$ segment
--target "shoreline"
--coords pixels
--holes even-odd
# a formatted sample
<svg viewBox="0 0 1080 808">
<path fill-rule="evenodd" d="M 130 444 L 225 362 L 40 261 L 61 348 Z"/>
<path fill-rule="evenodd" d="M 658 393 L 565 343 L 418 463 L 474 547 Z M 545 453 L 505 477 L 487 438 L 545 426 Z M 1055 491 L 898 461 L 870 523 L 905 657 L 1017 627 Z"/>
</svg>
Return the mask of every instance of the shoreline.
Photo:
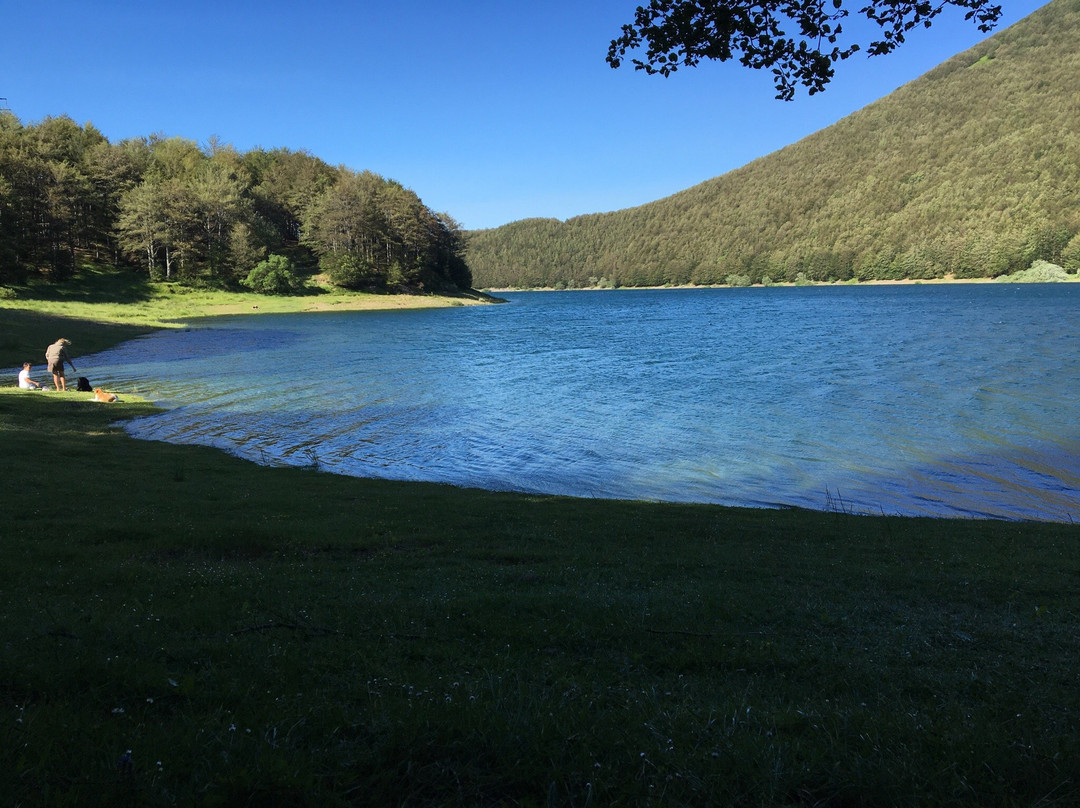
<svg viewBox="0 0 1080 808">
<path fill-rule="evenodd" d="M 387 311 L 486 305 L 503 302 L 489 294 L 478 290 L 457 295 L 443 294 L 419 295 L 405 294 L 379 295 L 367 293 L 346 294 L 329 296 L 297 297 L 286 296 L 275 298 L 267 305 L 253 304 L 248 300 L 209 305 L 206 313 L 198 316 L 231 316 L 241 314 L 286 313 L 315 313 L 333 311 Z"/>
<path fill-rule="evenodd" d="M 987 507 L 981 512 L 972 514 L 973 518 L 1000 519 L 1035 519 L 1041 521 L 1060 521 L 1062 517 L 1040 511 L 1033 513 L 1005 511 L 991 507 Z M 830 505 L 827 503 L 823 506 L 818 500 L 810 501 L 806 498 L 793 500 L 787 497 L 776 498 L 776 488 L 762 495 L 768 503 L 763 506 L 767 508 L 802 507 L 807 507 L 813 510 L 829 509 Z M 719 500 L 706 498 L 683 500 L 676 495 L 675 498 L 661 498 L 667 502 L 690 502 L 696 504 L 723 504 L 739 507 L 762 507 L 759 501 L 751 501 L 735 499 Z M 889 511 L 894 515 L 901 515 L 913 517 L 950 518 L 953 514 L 904 507 Z M 533 492 L 547 495 L 563 495 L 578 498 L 593 498 L 597 495 L 579 487 L 576 491 L 571 489 L 558 490 L 542 489 Z M 370 470 L 361 469 L 358 474 L 355 468 L 349 467 L 336 470 L 320 469 L 331 473 L 342 474 L 346 476 L 355 476 L 384 479 L 379 474 L 371 474 Z M 235 445 L 216 445 L 217 441 L 204 444 L 223 450 L 228 453 L 240 452 L 240 456 L 244 456 L 242 450 L 238 450 Z M 868 496 L 863 502 L 871 502 L 857 507 L 860 513 L 871 513 L 876 507 Z M 213 323 L 212 319 L 191 324 L 193 329 L 212 328 Z M 259 329 L 269 327 L 273 328 L 273 320 L 264 325 L 258 325 L 262 321 L 248 320 L 252 327 Z M 144 399 L 161 407 L 160 401 L 156 398 L 161 394 L 155 393 Z M 281 465 L 281 455 L 276 459 L 266 463 L 264 454 L 264 464 L 271 466 Z M 184 443 L 188 441 L 182 433 L 176 433 L 177 443 Z M 448 481 L 448 484 L 457 486 L 470 484 L 461 482 L 460 477 L 456 480 Z M 153 390 L 153 387 L 146 387 L 141 385 L 137 387 L 130 387 L 132 391 L 141 389 L 145 391 Z M 628 498 L 632 501 L 639 501 L 640 494 L 633 493 Z M 259 457 L 249 456 L 245 458 L 258 464 Z M 155 439 L 152 434 L 139 436 L 144 439 Z M 516 490 L 523 493 L 531 489 L 516 488 L 510 490 Z M 311 321 L 312 327 L 316 327 L 320 321 Z M 612 498 L 612 494 L 605 494 L 600 498 Z M 124 390 L 117 389 L 113 391 L 124 395 Z M 401 301 L 414 304 L 422 301 Z M 242 311 L 237 314 L 247 314 L 247 311 Z M 172 410 L 175 405 L 165 407 Z M 497 488 L 490 488 L 494 491 L 503 489 Z M 843 296 L 850 293 L 838 293 Z M 984 290 L 991 293 L 995 290 Z M 771 498 L 766 494 L 774 494 Z M 540 298 L 535 298 L 539 304 Z M 385 479 L 394 479 L 393 476 Z M 623 498 L 616 495 L 614 498 Z M 232 322 L 242 322 L 238 320 Z"/>
<path fill-rule="evenodd" d="M 1076 584 L 1069 560 L 1080 534 L 1076 525 L 925 519 L 544 497 L 355 478 L 260 466 L 213 449 L 132 439 L 112 424 L 121 412 L 137 416 L 149 407 L 57 404 L 14 391 L 0 395 L 0 436 L 6 456 L 34 461 L 5 464 L 1 484 L 18 507 L 6 516 L 3 642 L 10 731 L 0 740 L 14 804 L 40 804 L 47 787 L 53 803 L 87 806 L 286 802 L 299 805 L 404 804 L 423 806 L 545 802 L 557 789 L 563 804 L 640 804 L 643 796 L 664 793 L 668 803 L 770 802 L 803 787 L 821 802 L 854 797 L 868 804 L 901 804 L 913 792 L 930 805 L 1034 804 L 1049 793 L 1067 793 L 1080 753 L 1074 726 L 1056 707 L 1072 699 Z M 71 492 L 72 503 L 58 506 L 57 492 Z"/>
<path fill-rule="evenodd" d="M 385 311 L 450 307 L 465 305 L 483 305 L 494 298 L 481 294 L 467 301 L 444 296 L 351 296 L 332 305 L 299 306 L 294 313 L 317 313 L 323 311 Z M 90 327 L 97 326 L 102 333 L 109 332 L 111 344 L 84 352 L 79 360 L 80 366 L 83 359 L 147 333 L 166 329 L 151 327 L 144 327 L 135 332 L 127 331 L 111 322 L 84 320 L 84 326 Z M 208 306 L 194 319 L 211 319 L 218 316 L 236 316 L 265 313 L 289 313 L 278 310 L 272 311 L 254 305 L 247 307 L 237 301 L 215 306 Z M 168 409 L 156 401 L 127 391 L 110 390 L 162 409 Z M 716 505 L 723 507 L 762 507 L 754 505 L 700 501 L 692 501 L 683 504 Z M 944 514 L 917 514 L 907 513 L 902 516 L 914 518 L 955 518 Z M 569 496 L 573 498 L 594 499 L 590 495 L 543 493 L 542 496 Z M 919 282 L 887 282 L 876 282 L 870 285 L 912 285 Z M 980 515 L 974 518 L 995 520 L 1004 519 L 1011 521 L 1010 517 L 991 515 Z M 198 328 L 199 324 L 174 321 L 173 326 Z M 778 503 L 764 508 L 806 507 L 782 503 Z M 718 287 L 649 287 L 653 289 L 675 288 L 700 289 Z M 1033 520 L 1056 522 L 1061 520 L 1041 516 Z M 938 283 L 962 283 L 970 281 L 944 280 L 939 279 Z M 234 454 L 226 447 L 212 447 L 227 454 Z M 682 500 L 657 500 L 666 503 L 682 503 Z M 992 282 L 992 279 L 976 279 L 976 283 Z M 349 477 L 354 475 L 337 472 L 327 473 Z M 8 310 L 0 305 L 0 317 Z M 393 479 L 365 476 L 361 479 Z M 458 488 L 460 483 L 446 483 Z M 634 502 L 651 500 L 628 499 Z M 811 506 L 810 510 L 818 511 L 818 507 Z M 576 291 L 605 291 L 601 290 L 571 290 Z M 4 347 L 0 345 L 0 358 Z M 266 467 L 278 467 L 272 463 Z M 500 489 L 484 489 L 494 492 Z M 128 433 L 132 438 L 142 439 Z M 182 442 L 175 445 L 189 445 Z M 49 316 L 34 312 L 43 317 Z M 860 515 L 872 515 L 868 512 Z M 82 339 L 79 344 L 86 344 Z"/>
<path fill-rule="evenodd" d="M 753 284 L 744 287 L 732 286 L 724 284 L 693 284 L 603 287 L 599 286 L 566 288 L 546 287 L 486 287 L 482 290 L 488 294 L 493 294 L 532 291 L 594 291 L 661 290 L 691 290 L 757 288 L 855 287 L 864 286 L 980 284 L 1001 282 L 994 278 L 949 278 L 816 282 L 801 284 L 789 282 L 767 284 Z"/>
<path fill-rule="evenodd" d="M 458 295 L 444 294 L 425 295 L 356 293 L 283 296 L 264 296 L 251 293 L 218 293 L 215 300 L 204 300 L 208 296 L 197 290 L 170 289 L 145 301 L 130 303 L 101 303 L 85 301 L 36 298 L 0 298 L 0 310 L 32 312 L 37 314 L 96 320 L 108 324 L 158 324 L 162 327 L 175 327 L 187 318 L 221 316 L 250 313 L 300 313 L 326 311 L 373 311 L 485 305 L 503 302 L 486 292 L 475 290 Z M 126 316 L 120 317 L 110 315 L 121 309 Z"/>
<path fill-rule="evenodd" d="M 689 284 L 642 286 L 599 286 L 558 288 L 554 287 L 483 287 L 483 293 L 491 294 L 536 291 L 622 291 L 645 290 L 694 290 L 717 289 L 837 287 L 888 286 L 923 285 L 949 285 L 1005 283 L 1080 283 L 1080 274 L 1069 276 L 1067 280 L 1047 281 L 1037 281 L 1014 279 L 1010 276 L 975 278 L 958 278 L 950 277 L 925 279 L 877 280 L 853 281 L 811 282 L 801 284 L 789 282 L 765 284 L 754 284 L 747 286 L 732 286 L 724 284 Z"/>
<path fill-rule="evenodd" d="M 148 299 L 129 303 L 43 298 L 0 298 L 0 368 L 15 367 L 28 359 L 38 366 L 43 348 L 61 336 L 72 339 L 83 356 L 100 352 L 137 336 L 159 330 L 189 327 L 192 320 L 224 316 L 357 311 L 389 311 L 488 305 L 505 302 L 484 292 L 473 290 L 456 295 L 382 295 L 365 293 L 288 296 L 264 296 L 251 293 L 208 293 L 193 289 L 165 287 Z"/>
</svg>

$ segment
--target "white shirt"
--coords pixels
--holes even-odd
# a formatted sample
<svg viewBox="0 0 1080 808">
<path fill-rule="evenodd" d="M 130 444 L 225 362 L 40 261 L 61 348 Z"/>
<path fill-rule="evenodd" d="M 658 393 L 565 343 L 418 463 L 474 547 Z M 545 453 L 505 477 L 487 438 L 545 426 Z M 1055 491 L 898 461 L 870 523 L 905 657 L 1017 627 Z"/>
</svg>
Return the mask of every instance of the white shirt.
<svg viewBox="0 0 1080 808">
<path fill-rule="evenodd" d="M 18 379 L 18 386 L 23 389 L 31 389 L 36 386 L 30 382 L 29 375 L 29 370 L 24 368 L 19 372 Z"/>
</svg>

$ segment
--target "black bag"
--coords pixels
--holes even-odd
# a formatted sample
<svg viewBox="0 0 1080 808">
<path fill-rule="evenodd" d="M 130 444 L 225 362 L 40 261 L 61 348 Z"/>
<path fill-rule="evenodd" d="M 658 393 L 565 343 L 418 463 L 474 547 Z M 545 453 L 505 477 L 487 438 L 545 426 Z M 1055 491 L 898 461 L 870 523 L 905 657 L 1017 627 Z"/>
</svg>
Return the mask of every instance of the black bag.
<svg viewBox="0 0 1080 808">
<path fill-rule="evenodd" d="M 80 392 L 92 392 L 93 390 L 89 381 L 88 378 L 79 376 L 77 380 L 76 390 Z"/>
</svg>

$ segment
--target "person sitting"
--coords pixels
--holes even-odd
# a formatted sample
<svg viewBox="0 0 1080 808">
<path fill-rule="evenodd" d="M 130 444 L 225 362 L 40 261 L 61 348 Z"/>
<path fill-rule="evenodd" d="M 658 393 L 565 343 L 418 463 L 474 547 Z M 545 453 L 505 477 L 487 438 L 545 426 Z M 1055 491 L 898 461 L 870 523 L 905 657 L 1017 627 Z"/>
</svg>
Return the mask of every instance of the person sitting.
<svg viewBox="0 0 1080 808">
<path fill-rule="evenodd" d="M 18 375 L 18 386 L 22 389 L 43 389 L 42 385 L 30 378 L 30 370 L 33 365 L 29 362 L 24 362 L 21 370 Z"/>
</svg>

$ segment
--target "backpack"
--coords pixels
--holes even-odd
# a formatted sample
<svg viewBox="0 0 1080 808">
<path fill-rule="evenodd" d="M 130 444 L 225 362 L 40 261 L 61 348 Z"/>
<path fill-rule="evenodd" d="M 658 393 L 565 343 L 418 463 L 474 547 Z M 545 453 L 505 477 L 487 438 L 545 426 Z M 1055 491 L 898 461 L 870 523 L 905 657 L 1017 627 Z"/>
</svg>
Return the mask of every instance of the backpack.
<svg viewBox="0 0 1080 808">
<path fill-rule="evenodd" d="M 92 392 L 93 389 L 87 377 L 80 377 L 77 378 L 76 390 L 80 392 Z"/>
</svg>

